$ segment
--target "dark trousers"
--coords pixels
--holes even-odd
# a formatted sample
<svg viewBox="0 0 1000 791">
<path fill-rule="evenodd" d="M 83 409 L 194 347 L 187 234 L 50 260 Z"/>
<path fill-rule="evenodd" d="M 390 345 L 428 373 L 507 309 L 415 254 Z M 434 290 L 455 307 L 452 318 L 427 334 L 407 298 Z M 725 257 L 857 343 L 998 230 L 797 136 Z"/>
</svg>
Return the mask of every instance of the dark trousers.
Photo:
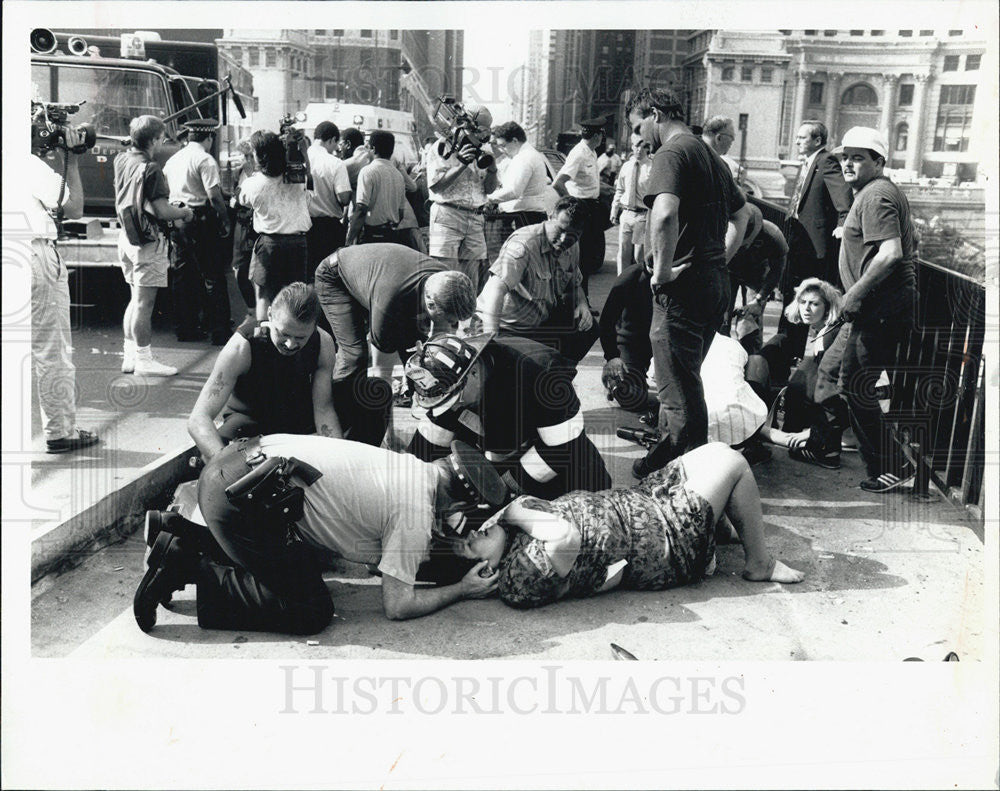
<svg viewBox="0 0 1000 791">
<path fill-rule="evenodd" d="M 858 441 L 860 453 L 865 463 L 869 476 L 874 477 L 884 473 L 900 474 L 904 461 L 900 446 L 892 437 L 889 423 L 881 409 L 875 395 L 877 382 L 883 371 L 891 372 L 895 364 L 898 346 L 910 327 L 904 319 L 887 318 L 862 324 L 848 324 L 844 326 L 821 362 L 816 392 L 817 400 L 823 399 L 832 388 L 830 381 L 834 374 L 826 365 L 827 358 L 840 359 L 837 387 L 846 399 L 851 426 Z"/>
<path fill-rule="evenodd" d="M 306 283 L 312 283 L 317 268 L 320 262 L 334 252 L 344 246 L 346 238 L 346 228 L 341 220 L 333 217 L 313 217 L 311 227 L 307 234 L 307 252 L 308 258 Z"/>
<path fill-rule="evenodd" d="M 647 455 L 646 463 L 653 470 L 660 469 L 675 458 L 707 442 L 708 417 L 700 371 L 702 363 L 727 308 L 729 297 L 729 279 L 724 267 L 695 266 L 655 295 L 650 337 L 660 405 L 659 425 L 663 438 Z"/>
<path fill-rule="evenodd" d="M 335 255 L 320 262 L 315 275 L 315 288 L 325 316 L 329 324 L 337 349 L 337 355 L 333 378 L 334 382 L 347 380 L 366 373 L 368 365 L 368 346 L 367 342 L 368 312 L 353 296 L 344 284 L 339 272 L 339 261 Z"/>
<path fill-rule="evenodd" d="M 229 446 L 218 454 L 204 469 L 199 480 L 199 505 L 212 537 L 231 562 L 218 562 L 218 558 L 203 558 L 200 564 L 197 583 L 197 608 L 199 625 L 208 629 L 268 631 L 292 634 L 313 634 L 327 627 L 333 617 L 334 605 L 323 581 L 318 552 L 301 542 L 288 540 L 287 526 L 242 512 L 228 501 L 223 490 L 250 470 L 235 446 Z"/>
<path fill-rule="evenodd" d="M 196 209 L 194 219 L 190 222 L 175 221 L 170 233 L 171 251 L 170 287 L 173 306 L 175 331 L 180 335 L 197 333 L 200 319 L 201 314 L 205 330 L 215 333 L 227 333 L 230 329 L 230 309 L 224 259 L 217 220 L 209 210 Z"/>
<path fill-rule="evenodd" d="M 608 224 L 608 218 L 602 216 L 604 210 L 599 200 L 594 199 L 582 201 L 587 211 L 586 223 L 579 241 L 579 265 L 583 278 L 583 291 L 589 295 L 588 286 L 589 277 L 600 271 L 604 264 L 606 248 L 606 242 L 604 231 Z"/>
<path fill-rule="evenodd" d="M 241 219 L 237 211 L 237 218 L 233 225 L 233 245 L 232 264 L 238 289 L 247 308 L 252 310 L 257 302 L 253 286 L 249 278 L 249 268 L 257 235 L 252 226 L 252 213 L 245 219 Z"/>
<path fill-rule="evenodd" d="M 561 303 L 550 314 L 546 321 L 528 331 L 516 333 L 554 349 L 575 364 L 579 363 L 593 346 L 600 333 L 597 318 L 593 320 L 590 328 L 585 331 L 576 329 L 572 303 Z"/>
</svg>

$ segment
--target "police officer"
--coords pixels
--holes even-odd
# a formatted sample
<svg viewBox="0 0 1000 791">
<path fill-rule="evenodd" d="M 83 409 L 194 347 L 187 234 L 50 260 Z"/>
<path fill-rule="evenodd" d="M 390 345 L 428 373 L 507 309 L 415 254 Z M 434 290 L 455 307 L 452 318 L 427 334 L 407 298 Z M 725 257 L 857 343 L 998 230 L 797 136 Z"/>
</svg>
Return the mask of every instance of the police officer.
<svg viewBox="0 0 1000 791">
<path fill-rule="evenodd" d="M 171 247 L 171 290 L 176 334 L 179 341 L 200 340 L 203 336 L 199 324 L 199 309 L 204 310 L 203 322 L 214 345 L 224 345 L 230 334 L 230 308 L 221 239 L 228 237 L 230 229 L 227 209 L 222 192 L 218 165 L 211 152 L 219 122 L 213 119 L 195 119 L 184 124 L 188 142 L 166 162 L 164 171 L 170 190 L 169 200 L 173 205 L 191 207 L 195 217 L 189 222 L 175 221 L 170 235 Z"/>
<path fill-rule="evenodd" d="M 470 447 L 454 442 L 447 457 L 431 464 L 390 450 L 333 438 L 279 434 L 235 442 L 217 454 L 202 472 L 198 487 L 198 501 L 208 529 L 171 512 L 148 512 L 147 535 L 153 539 L 146 572 L 135 593 L 133 608 L 138 626 L 147 633 L 155 626 L 157 605 L 188 584 L 197 584 L 197 621 L 202 628 L 312 634 L 327 628 L 335 609 L 322 577 L 322 555 L 332 553 L 354 562 L 376 564 L 381 575 L 383 610 L 393 620 L 425 615 L 462 599 L 484 597 L 496 588 L 499 573 L 486 571 L 486 562 L 478 563 L 456 582 L 438 587 L 416 587 L 417 571 L 430 549 L 432 534 L 461 536 L 478 523 L 476 515 L 491 513 L 505 503 L 509 494 L 490 464 Z"/>
<path fill-rule="evenodd" d="M 599 271 L 603 265 L 605 250 L 604 230 L 610 225 L 610 213 L 604 213 L 600 203 L 600 182 L 597 150 L 603 147 L 605 136 L 605 117 L 599 117 L 581 121 L 582 133 L 580 142 L 572 149 L 553 183 L 553 188 L 562 196 L 573 196 L 584 204 L 587 216 L 583 234 L 579 240 L 580 250 L 579 263 L 583 278 L 583 289 L 586 294 L 589 276 Z"/>
</svg>

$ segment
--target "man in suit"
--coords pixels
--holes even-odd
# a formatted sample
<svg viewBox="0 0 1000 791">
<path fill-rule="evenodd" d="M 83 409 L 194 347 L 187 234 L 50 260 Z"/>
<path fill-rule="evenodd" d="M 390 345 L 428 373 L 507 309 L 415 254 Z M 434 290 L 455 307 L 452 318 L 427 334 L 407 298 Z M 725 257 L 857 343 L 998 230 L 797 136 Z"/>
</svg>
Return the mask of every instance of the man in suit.
<svg viewBox="0 0 1000 791">
<path fill-rule="evenodd" d="M 787 275 L 784 281 L 784 301 L 786 305 L 791 301 L 796 286 L 807 277 L 818 277 L 835 285 L 839 283 L 838 266 L 839 247 L 845 221 L 853 200 L 851 190 L 845 183 L 838 159 L 826 149 L 828 130 L 822 122 L 808 119 L 801 124 L 796 137 L 796 146 L 802 162 L 799 178 L 786 214 L 786 235 L 790 248 Z M 791 325 L 783 319 L 779 331 L 790 332 L 789 337 L 801 335 L 801 347 L 805 342 L 804 325 Z"/>
</svg>

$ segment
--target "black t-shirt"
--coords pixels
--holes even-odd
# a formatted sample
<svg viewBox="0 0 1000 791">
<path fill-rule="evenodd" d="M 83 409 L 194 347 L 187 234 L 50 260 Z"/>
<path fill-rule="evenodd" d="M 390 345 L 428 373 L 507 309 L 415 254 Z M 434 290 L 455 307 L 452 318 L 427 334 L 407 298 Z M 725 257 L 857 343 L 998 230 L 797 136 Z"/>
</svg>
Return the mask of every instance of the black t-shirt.
<svg viewBox="0 0 1000 791">
<path fill-rule="evenodd" d="M 655 153 L 644 201 L 651 208 L 658 193 L 669 193 L 679 197 L 679 236 L 673 260 L 678 260 L 693 251 L 693 266 L 685 274 L 702 266 L 714 266 L 721 267 L 725 265 L 725 238 L 729 217 L 745 204 L 745 199 L 733 179 L 729 166 L 699 138 L 687 131 L 671 138 Z"/>
<path fill-rule="evenodd" d="M 457 409 L 436 417 L 428 417 L 432 422 L 455 433 L 455 438 L 492 453 L 505 454 L 524 449 L 538 440 L 538 428 L 560 425 L 574 417 L 581 408 L 572 381 L 577 371 L 570 361 L 550 348 L 526 338 L 513 336 L 495 338 L 488 343 L 480 358 L 486 362 L 488 372 L 480 403 L 472 408 Z"/>
<path fill-rule="evenodd" d="M 759 292 L 766 282 L 773 288 L 785 263 L 788 247 L 780 230 L 772 223 L 765 220 L 759 233 L 747 248 L 741 247 L 729 262 L 728 267 L 731 275 L 739 282 Z"/>
<path fill-rule="evenodd" d="M 448 269 L 445 265 L 410 248 L 398 244 L 378 243 L 341 248 L 337 253 L 340 277 L 350 293 L 369 313 L 370 330 L 373 343 L 381 351 L 389 353 L 405 351 L 426 335 L 427 328 L 420 327 L 423 311 L 422 297 L 424 282 L 430 275 Z"/>
<path fill-rule="evenodd" d="M 622 272 L 611 287 L 600 316 L 600 339 L 605 358 L 609 360 L 620 356 L 620 345 L 627 344 L 633 348 L 637 357 L 648 358 L 652 356 L 649 337 L 652 320 L 652 295 L 650 287 L 651 277 L 642 265 L 635 264 Z"/>
</svg>

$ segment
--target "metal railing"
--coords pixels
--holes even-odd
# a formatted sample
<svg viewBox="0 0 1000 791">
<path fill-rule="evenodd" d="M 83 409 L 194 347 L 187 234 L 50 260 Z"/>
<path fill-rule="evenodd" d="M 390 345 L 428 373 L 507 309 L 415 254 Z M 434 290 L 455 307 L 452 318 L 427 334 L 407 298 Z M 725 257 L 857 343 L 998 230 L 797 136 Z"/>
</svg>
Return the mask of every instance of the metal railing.
<svg viewBox="0 0 1000 791">
<path fill-rule="evenodd" d="M 985 460 L 984 430 L 985 398 L 985 286 L 976 279 L 920 259 L 917 268 L 918 303 L 914 330 L 899 348 L 895 369 L 891 374 L 891 392 L 888 416 L 894 423 L 897 437 L 918 469 L 914 494 L 926 494 L 931 481 L 952 501 L 982 513 Z"/>
</svg>

